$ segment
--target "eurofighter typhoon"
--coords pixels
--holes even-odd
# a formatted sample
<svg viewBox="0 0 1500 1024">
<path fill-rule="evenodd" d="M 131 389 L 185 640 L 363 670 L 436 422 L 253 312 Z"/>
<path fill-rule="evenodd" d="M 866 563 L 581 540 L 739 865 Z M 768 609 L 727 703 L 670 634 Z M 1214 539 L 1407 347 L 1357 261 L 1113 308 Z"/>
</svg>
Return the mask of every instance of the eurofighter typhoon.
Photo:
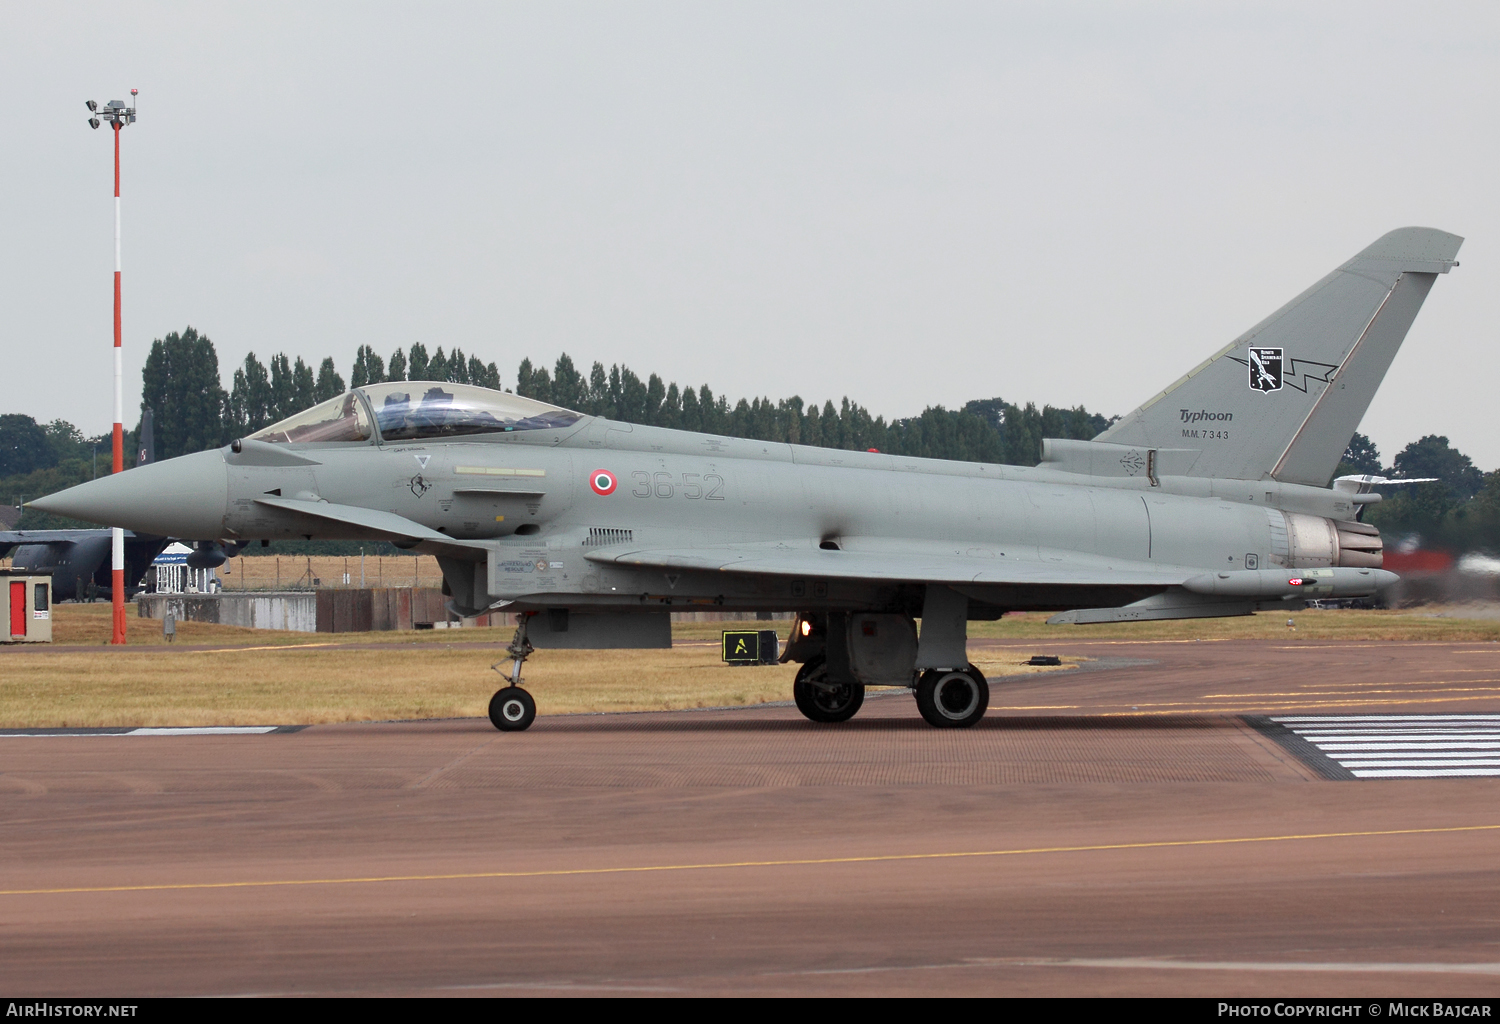
<svg viewBox="0 0 1500 1024">
<path fill-rule="evenodd" d="M 1054 623 L 1091 623 L 1237 615 L 1298 607 L 1307 597 L 1368 597 L 1397 578 L 1382 568 L 1382 537 L 1357 514 L 1379 496 L 1357 479 L 1329 481 L 1438 274 L 1453 268 L 1462 238 L 1432 228 L 1403 228 L 1387 234 L 1090 441 L 1045 439 L 1036 468 L 943 461 L 747 440 L 616 422 L 473 386 L 406 380 L 363 386 L 217 450 L 188 455 L 100 479 L 30 503 L 41 510 L 150 534 L 231 542 L 296 538 L 382 540 L 438 558 L 451 612 L 467 615 L 498 609 L 519 613 L 504 686 L 490 702 L 490 718 L 501 731 L 526 729 L 536 705 L 521 683 L 522 663 L 536 649 L 669 647 L 671 610 L 790 611 L 797 613 L 784 658 L 801 664 L 792 690 L 801 713 L 816 722 L 843 722 L 858 713 L 867 685 L 909 686 L 923 719 L 937 727 L 973 726 L 988 709 L 988 683 L 966 658 L 966 623 L 1017 611 L 1052 611 Z"/>
</svg>

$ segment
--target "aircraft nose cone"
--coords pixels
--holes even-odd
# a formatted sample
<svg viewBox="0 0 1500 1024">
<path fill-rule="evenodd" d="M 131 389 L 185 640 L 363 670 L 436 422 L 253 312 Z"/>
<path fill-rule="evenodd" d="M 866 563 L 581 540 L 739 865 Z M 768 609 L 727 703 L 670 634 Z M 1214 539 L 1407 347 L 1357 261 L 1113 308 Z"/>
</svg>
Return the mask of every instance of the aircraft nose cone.
<svg viewBox="0 0 1500 1024">
<path fill-rule="evenodd" d="M 220 451 L 209 451 L 184 456 L 114 474 L 26 503 L 42 511 L 138 532 L 198 540 L 216 539 L 223 534 L 223 522 L 227 509 L 228 487 L 227 469 Z"/>
</svg>

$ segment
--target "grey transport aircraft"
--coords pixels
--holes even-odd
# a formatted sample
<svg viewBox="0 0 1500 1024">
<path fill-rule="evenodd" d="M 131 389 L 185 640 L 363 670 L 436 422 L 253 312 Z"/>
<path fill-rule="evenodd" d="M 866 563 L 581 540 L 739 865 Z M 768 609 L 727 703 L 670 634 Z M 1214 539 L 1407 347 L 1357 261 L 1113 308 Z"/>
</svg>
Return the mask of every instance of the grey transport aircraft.
<svg viewBox="0 0 1500 1024">
<path fill-rule="evenodd" d="M 53 575 L 53 601 L 84 600 L 99 595 L 109 595 L 112 584 L 110 530 L 59 530 L 0 531 L 0 558 L 10 557 L 15 568 Z M 170 542 L 168 538 L 126 531 L 124 539 L 126 592 L 134 592 L 153 561 Z"/>
<path fill-rule="evenodd" d="M 158 535 L 244 541 L 289 538 L 380 539 L 437 557 L 453 613 L 512 610 L 520 619 L 489 714 L 499 730 L 525 729 L 536 705 L 521 683 L 522 664 L 535 649 L 669 647 L 672 610 L 795 611 L 784 659 L 801 663 L 792 691 L 802 713 L 816 722 L 843 722 L 859 711 L 867 685 L 910 686 L 922 717 L 938 728 L 971 726 L 987 711 L 989 686 L 965 655 L 967 623 L 1015 611 L 1052 611 L 1054 623 L 1090 623 L 1239 615 L 1300 606 L 1303 599 L 1369 596 L 1397 578 L 1382 568 L 1382 537 L 1358 518 L 1363 505 L 1380 499 L 1363 480 L 1330 478 L 1437 276 L 1453 267 L 1462 238 L 1430 228 L 1404 228 L 1387 234 L 1090 441 L 1045 439 L 1037 467 L 961 463 L 746 440 L 616 422 L 489 390 L 444 382 L 402 381 L 363 386 L 217 450 L 187 455 L 84 484 L 30 503 L 46 511 Z"/>
</svg>

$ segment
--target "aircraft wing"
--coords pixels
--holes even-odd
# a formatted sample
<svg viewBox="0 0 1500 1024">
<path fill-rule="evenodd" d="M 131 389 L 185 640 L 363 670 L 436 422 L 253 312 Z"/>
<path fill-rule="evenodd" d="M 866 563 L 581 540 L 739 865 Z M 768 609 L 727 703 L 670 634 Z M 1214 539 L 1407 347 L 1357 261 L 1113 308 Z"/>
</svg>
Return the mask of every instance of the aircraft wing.
<svg viewBox="0 0 1500 1024">
<path fill-rule="evenodd" d="M 14 545 L 62 543 L 98 535 L 101 531 L 100 527 L 77 529 L 0 531 L 0 542 Z M 138 535 L 132 530 L 123 530 L 123 536 L 127 539 L 131 539 Z M 107 533 L 108 527 L 102 529 Z"/>
<path fill-rule="evenodd" d="M 99 536 L 109 531 L 96 528 L 85 529 L 0 531 L 0 558 L 6 557 L 14 547 L 26 545 L 61 545 Z M 126 530 L 123 534 L 126 540 L 133 540 L 137 535 L 132 531 Z"/>
<path fill-rule="evenodd" d="M 937 583 L 965 585 L 1110 586 L 1161 588 L 1184 583 L 1204 570 L 1181 567 L 1160 567 L 1117 559 L 1089 558 L 1073 553 L 1050 558 L 1044 553 L 1034 558 L 975 556 L 949 551 L 912 549 L 854 550 L 833 551 L 801 547 L 746 544 L 742 546 L 618 551 L 606 549 L 589 552 L 585 558 L 600 563 L 747 574 L 890 582 Z"/>
</svg>

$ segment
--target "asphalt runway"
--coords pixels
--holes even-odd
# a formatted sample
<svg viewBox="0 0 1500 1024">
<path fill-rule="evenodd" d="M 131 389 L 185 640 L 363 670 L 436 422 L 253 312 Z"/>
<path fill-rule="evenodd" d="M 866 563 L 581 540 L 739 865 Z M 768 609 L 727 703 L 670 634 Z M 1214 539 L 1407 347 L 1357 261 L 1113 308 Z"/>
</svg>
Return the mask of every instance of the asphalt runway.
<svg viewBox="0 0 1500 1024">
<path fill-rule="evenodd" d="M 320 726 L 260 733 L 12 734 L 0 738 L 0 988 L 17 995 L 474 994 L 1094 994 L 1496 996 L 1500 987 L 1500 778 L 1461 774 L 1485 767 L 1500 706 L 1500 643 L 1302 643 L 975 643 L 974 647 L 1088 656 L 1085 670 L 995 681 L 991 716 L 971 731 L 929 729 L 905 693 L 873 696 L 856 720 L 833 728 L 804 722 L 792 707 L 540 718 L 528 733 L 500 735 L 482 720 Z M 1420 760 L 1463 765 L 1439 777 L 1355 777 L 1347 764 L 1400 762 L 1414 743 Z"/>
</svg>

